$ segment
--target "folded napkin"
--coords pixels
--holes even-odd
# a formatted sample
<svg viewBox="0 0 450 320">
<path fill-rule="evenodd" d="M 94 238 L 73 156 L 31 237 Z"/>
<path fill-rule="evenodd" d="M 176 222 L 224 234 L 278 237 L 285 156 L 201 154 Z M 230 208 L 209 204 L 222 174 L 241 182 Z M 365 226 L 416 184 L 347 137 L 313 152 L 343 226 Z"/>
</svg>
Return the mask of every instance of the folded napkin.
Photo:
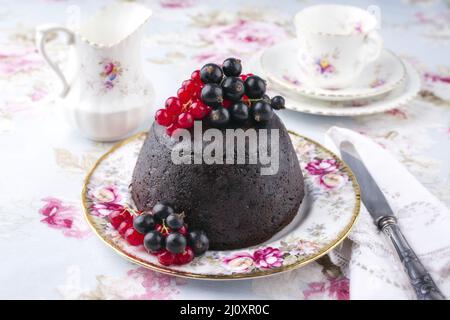
<svg viewBox="0 0 450 320">
<path fill-rule="evenodd" d="M 397 217 L 399 225 L 404 235 L 445 296 L 450 299 L 450 211 L 415 179 L 404 167 L 383 148 L 368 138 L 348 129 L 333 127 L 326 132 L 326 146 L 339 155 L 338 147 L 343 140 L 353 143 L 361 158 L 383 192 Z M 341 267 L 346 275 L 350 280 L 350 299 L 417 299 L 410 284 L 408 278 L 389 240 L 376 228 L 370 215 L 362 204 L 359 218 L 348 238 L 336 249 L 330 255 L 332 261 Z"/>
</svg>

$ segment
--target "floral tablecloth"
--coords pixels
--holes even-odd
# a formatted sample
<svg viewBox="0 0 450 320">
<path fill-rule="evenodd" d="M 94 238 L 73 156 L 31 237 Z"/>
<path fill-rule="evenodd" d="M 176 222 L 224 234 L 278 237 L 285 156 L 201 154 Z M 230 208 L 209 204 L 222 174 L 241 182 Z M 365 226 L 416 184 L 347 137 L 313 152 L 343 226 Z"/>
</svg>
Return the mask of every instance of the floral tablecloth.
<svg viewBox="0 0 450 320">
<path fill-rule="evenodd" d="M 349 280 L 325 257 L 298 270 L 262 279 L 228 282 L 188 280 L 160 274 L 132 264 L 115 254 L 96 237 L 83 219 L 80 197 L 84 177 L 97 158 L 110 148 L 111 144 L 88 141 L 72 130 L 61 117 L 61 107 L 54 98 L 56 79 L 36 51 L 34 44 L 34 29 L 36 25 L 47 22 L 65 23 L 69 5 L 80 6 L 82 15 L 91 15 L 107 1 L 66 1 L 62 0 L 8 1 L 2 0 L 0 6 L 0 225 L 0 298 L 74 299 L 179 299 L 252 298 L 323 299 L 350 299 Z M 413 64 L 420 72 L 423 82 L 419 96 L 406 106 L 378 115 L 354 118 L 323 117 L 284 111 L 280 113 L 288 128 L 322 142 L 325 130 L 333 125 L 351 128 L 374 139 L 391 152 L 439 199 L 450 206 L 450 2 L 412 0 L 408 1 L 362 1 L 346 2 L 364 7 L 372 3 L 381 6 L 382 32 L 386 46 Z M 292 21 L 294 12 L 316 1 L 234 1 L 160 0 L 143 2 L 155 11 L 147 28 L 143 46 L 146 74 L 153 82 L 157 95 L 155 109 L 162 105 L 165 97 L 172 95 L 190 71 L 207 61 L 220 61 L 229 56 L 239 56 L 246 62 L 256 51 L 294 36 Z M 53 41 L 49 47 L 51 53 L 64 65 L 68 49 L 59 41 Z M 150 119 L 141 129 L 149 127 Z"/>
</svg>

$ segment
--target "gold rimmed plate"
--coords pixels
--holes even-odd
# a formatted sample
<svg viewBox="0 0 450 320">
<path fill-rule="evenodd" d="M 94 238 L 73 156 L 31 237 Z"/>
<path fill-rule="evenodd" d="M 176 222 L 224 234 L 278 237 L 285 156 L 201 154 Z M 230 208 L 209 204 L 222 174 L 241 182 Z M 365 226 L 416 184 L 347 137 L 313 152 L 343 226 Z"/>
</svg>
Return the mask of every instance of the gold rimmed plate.
<svg viewBox="0 0 450 320">
<path fill-rule="evenodd" d="M 108 222 L 108 214 L 125 206 L 134 207 L 129 189 L 135 163 L 147 133 L 140 133 L 116 145 L 98 160 L 86 178 L 82 193 L 83 207 L 87 221 L 101 240 L 116 252 L 135 263 L 156 271 L 178 276 L 201 279 L 228 280 L 261 277 L 298 268 L 324 255 L 336 246 L 348 235 L 358 216 L 360 207 L 360 196 L 358 184 L 350 170 L 337 156 L 319 144 L 303 136 L 289 132 L 304 175 L 306 194 L 296 218 L 287 226 L 268 241 L 253 247 L 227 251 L 208 251 L 205 255 L 195 258 L 191 263 L 181 266 L 161 266 L 155 256 L 149 254 L 143 246 L 130 246 Z"/>
</svg>

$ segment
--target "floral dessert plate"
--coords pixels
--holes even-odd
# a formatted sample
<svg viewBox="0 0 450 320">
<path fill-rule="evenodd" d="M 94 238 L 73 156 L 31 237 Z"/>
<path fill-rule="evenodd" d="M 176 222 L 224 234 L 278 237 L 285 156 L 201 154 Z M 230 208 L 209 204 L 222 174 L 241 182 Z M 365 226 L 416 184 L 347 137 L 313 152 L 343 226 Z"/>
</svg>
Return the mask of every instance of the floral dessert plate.
<svg viewBox="0 0 450 320">
<path fill-rule="evenodd" d="M 263 72 L 269 80 L 287 91 L 291 91 L 304 96 L 324 100 L 337 101 L 373 97 L 391 91 L 402 83 L 405 79 L 406 72 L 402 60 L 393 53 L 384 49 L 378 59 L 367 66 L 355 82 L 350 87 L 337 90 L 317 88 L 308 84 L 307 79 L 303 79 L 303 74 L 297 62 L 297 57 L 296 40 L 292 40 L 275 45 L 265 50 L 261 56 L 261 67 Z M 317 57 L 317 71 L 324 76 L 330 73 L 340 72 L 333 67 L 332 59 L 337 57 L 328 58 L 324 57 Z"/>
<path fill-rule="evenodd" d="M 274 95 L 278 93 L 282 93 L 286 101 L 286 109 L 312 114 L 330 116 L 361 116 L 374 114 L 384 112 L 403 106 L 415 97 L 420 90 L 421 82 L 420 77 L 416 70 L 407 62 L 403 61 L 406 72 L 405 80 L 401 84 L 391 91 L 376 97 L 347 100 L 345 101 L 331 101 L 323 100 L 307 97 L 294 93 L 290 89 L 289 91 L 273 82 L 268 79 L 268 95 Z M 251 68 L 254 73 L 264 74 L 261 68 L 259 55 L 257 55 L 252 59 Z"/>
<path fill-rule="evenodd" d="M 156 257 L 148 253 L 143 246 L 130 246 L 119 234 L 108 221 L 108 214 L 121 209 L 125 206 L 134 207 L 129 188 L 135 163 L 147 133 L 140 133 L 116 145 L 98 160 L 86 179 L 82 194 L 85 217 L 98 236 L 111 248 L 124 257 L 138 264 L 157 271 L 178 276 L 203 279 L 236 279 L 260 277 L 294 269 L 304 265 L 324 255 L 341 242 L 347 235 L 356 221 L 360 207 L 360 196 L 358 184 L 349 168 L 335 155 L 314 141 L 294 133 L 290 133 L 304 176 L 306 195 L 298 214 L 292 222 L 268 241 L 257 246 L 227 251 L 207 251 L 205 255 L 195 258 L 191 263 L 180 266 L 163 266 L 159 264 Z"/>
</svg>

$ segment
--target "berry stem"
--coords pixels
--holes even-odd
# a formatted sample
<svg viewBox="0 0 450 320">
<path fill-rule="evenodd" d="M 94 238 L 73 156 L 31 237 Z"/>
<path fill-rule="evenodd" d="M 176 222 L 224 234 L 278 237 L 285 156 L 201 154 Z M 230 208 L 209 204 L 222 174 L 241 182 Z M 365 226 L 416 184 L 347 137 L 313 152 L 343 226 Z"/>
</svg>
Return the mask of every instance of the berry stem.
<svg viewBox="0 0 450 320">
<path fill-rule="evenodd" d="M 188 101 L 187 102 L 183 104 L 182 108 L 182 112 L 186 112 L 190 107 L 193 102 L 192 99 L 188 99 L 190 100 Z"/>
<path fill-rule="evenodd" d="M 123 212 L 128 211 L 131 215 L 136 216 L 141 215 L 143 212 L 139 210 L 132 208 L 127 205 L 125 205 L 122 210 L 121 213 L 125 213 Z"/>
<path fill-rule="evenodd" d="M 248 98 L 244 101 L 242 101 L 248 105 L 248 107 L 251 107 L 252 102 L 262 101 L 264 99 L 262 98 L 252 99 Z"/>
<path fill-rule="evenodd" d="M 160 233 L 169 233 L 169 229 L 166 225 L 165 223 L 165 219 L 163 219 L 162 222 L 162 227 L 161 231 L 163 231 Z"/>
</svg>

